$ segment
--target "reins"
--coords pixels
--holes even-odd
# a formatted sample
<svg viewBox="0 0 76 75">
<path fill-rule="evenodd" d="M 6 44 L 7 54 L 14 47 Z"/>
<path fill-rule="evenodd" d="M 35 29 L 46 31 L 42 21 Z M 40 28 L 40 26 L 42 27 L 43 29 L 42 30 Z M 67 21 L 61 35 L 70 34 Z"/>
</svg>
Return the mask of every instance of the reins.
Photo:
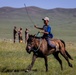
<svg viewBox="0 0 76 75">
<path fill-rule="evenodd" d="M 33 49 L 35 53 L 36 52 L 40 49 L 40 48 L 42 41 L 41 37 L 40 40 L 39 38 L 40 42 L 39 45 L 37 49 Z"/>
</svg>

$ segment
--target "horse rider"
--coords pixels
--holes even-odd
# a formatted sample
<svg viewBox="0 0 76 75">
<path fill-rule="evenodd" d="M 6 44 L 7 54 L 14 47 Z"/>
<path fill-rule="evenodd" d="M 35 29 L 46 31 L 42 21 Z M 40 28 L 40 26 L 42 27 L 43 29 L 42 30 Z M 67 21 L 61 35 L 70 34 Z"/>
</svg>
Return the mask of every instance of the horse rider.
<svg viewBox="0 0 76 75">
<path fill-rule="evenodd" d="M 44 23 L 43 27 L 41 28 L 36 25 L 33 26 L 38 29 L 42 30 L 44 30 L 39 32 L 44 34 L 43 35 L 42 37 L 45 38 L 49 46 L 55 49 L 56 51 L 57 49 L 57 47 L 53 44 L 52 44 L 50 40 L 51 40 L 52 37 L 53 39 L 53 34 L 51 32 L 51 26 L 49 24 L 49 19 L 50 18 L 46 17 L 42 19 Z"/>
</svg>

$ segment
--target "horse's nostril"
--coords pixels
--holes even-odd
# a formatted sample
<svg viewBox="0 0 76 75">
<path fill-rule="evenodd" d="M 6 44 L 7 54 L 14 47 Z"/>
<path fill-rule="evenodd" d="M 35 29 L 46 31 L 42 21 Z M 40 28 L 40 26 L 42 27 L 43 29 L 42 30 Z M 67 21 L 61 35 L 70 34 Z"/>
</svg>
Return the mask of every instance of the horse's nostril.
<svg viewBox="0 0 76 75">
<path fill-rule="evenodd" d="M 31 47 L 29 45 L 28 49 L 31 50 Z"/>
<path fill-rule="evenodd" d="M 32 47 L 28 46 L 27 45 L 26 50 L 30 50 L 31 48 Z"/>
</svg>

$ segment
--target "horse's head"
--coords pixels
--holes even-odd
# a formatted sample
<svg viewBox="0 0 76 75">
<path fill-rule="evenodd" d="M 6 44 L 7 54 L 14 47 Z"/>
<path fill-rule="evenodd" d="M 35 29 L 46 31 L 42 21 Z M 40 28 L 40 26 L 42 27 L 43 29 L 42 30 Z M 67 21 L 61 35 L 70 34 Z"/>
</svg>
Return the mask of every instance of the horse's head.
<svg viewBox="0 0 76 75">
<path fill-rule="evenodd" d="M 27 41 L 26 51 L 30 54 L 34 46 L 34 37 L 36 36 L 32 35 L 29 35 L 29 37 Z"/>
</svg>

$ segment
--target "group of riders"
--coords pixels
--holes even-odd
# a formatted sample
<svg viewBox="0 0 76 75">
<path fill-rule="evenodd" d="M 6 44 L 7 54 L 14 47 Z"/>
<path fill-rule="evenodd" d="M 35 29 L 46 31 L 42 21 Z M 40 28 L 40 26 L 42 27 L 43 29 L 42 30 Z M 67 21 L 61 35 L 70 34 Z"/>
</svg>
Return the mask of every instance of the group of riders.
<svg viewBox="0 0 76 75">
<path fill-rule="evenodd" d="M 53 35 L 51 31 L 51 26 L 49 24 L 49 19 L 50 18 L 46 17 L 42 19 L 44 24 L 42 28 L 41 28 L 36 25 L 33 26 L 36 28 L 41 30 L 43 30 L 38 32 L 42 33 L 43 33 L 43 34 L 42 38 L 46 38 L 45 39 L 50 47 L 55 48 L 53 49 L 57 50 L 57 47 L 53 44 L 50 42 L 50 39 L 54 38 L 53 37 Z M 22 28 L 20 28 L 17 32 L 16 25 L 14 28 L 14 32 L 13 30 L 14 34 L 13 32 L 14 36 L 14 44 L 16 39 L 16 37 L 18 32 L 19 43 L 23 41 L 22 34 Z M 25 34 L 25 42 L 27 42 L 28 38 L 28 29 L 26 27 Z"/>
</svg>

